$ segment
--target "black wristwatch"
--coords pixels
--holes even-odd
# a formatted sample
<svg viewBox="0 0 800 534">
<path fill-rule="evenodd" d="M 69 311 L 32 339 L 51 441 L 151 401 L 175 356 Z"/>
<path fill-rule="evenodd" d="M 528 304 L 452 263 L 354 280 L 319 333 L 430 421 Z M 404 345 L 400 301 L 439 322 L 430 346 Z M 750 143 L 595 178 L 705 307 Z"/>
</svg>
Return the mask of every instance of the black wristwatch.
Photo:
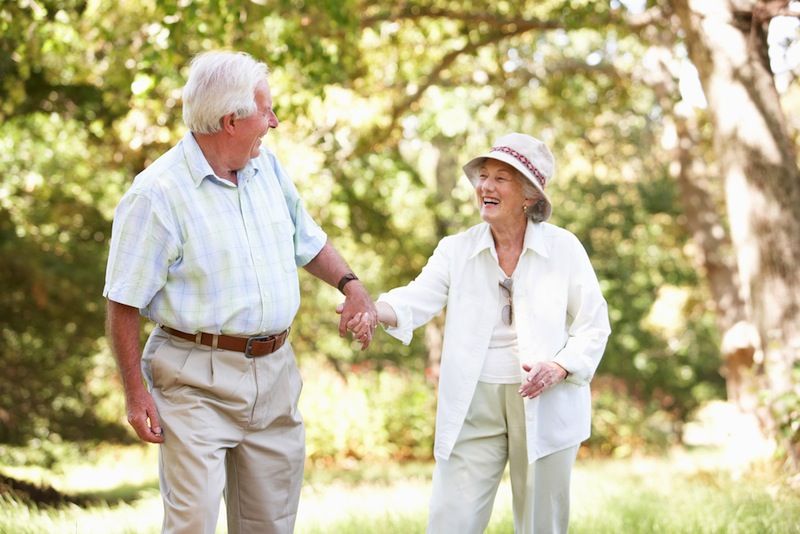
<svg viewBox="0 0 800 534">
<path fill-rule="evenodd" d="M 344 295 L 344 288 L 348 282 L 359 279 L 354 273 L 350 272 L 342 276 L 337 285 L 338 290 Z"/>
</svg>

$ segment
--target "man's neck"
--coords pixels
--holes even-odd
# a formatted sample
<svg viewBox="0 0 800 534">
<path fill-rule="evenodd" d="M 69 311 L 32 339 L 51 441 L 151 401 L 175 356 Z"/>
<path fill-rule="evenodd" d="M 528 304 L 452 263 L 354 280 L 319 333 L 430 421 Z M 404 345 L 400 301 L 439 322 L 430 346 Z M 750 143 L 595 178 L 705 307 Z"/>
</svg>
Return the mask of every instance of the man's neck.
<svg viewBox="0 0 800 534">
<path fill-rule="evenodd" d="M 237 169 L 230 165 L 226 156 L 227 152 L 224 145 L 221 133 L 211 134 L 192 133 L 205 158 L 218 178 L 227 180 L 235 184 L 238 184 L 237 175 Z"/>
</svg>

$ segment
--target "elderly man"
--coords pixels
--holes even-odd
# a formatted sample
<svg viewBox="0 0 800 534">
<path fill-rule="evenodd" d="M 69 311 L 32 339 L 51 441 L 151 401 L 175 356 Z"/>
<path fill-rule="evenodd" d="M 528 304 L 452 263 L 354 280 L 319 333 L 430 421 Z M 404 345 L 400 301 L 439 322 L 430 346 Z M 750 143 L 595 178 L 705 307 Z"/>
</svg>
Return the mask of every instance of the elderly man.
<svg viewBox="0 0 800 534">
<path fill-rule="evenodd" d="M 244 53 L 209 52 L 194 58 L 183 94 L 183 117 L 189 131 L 181 141 L 138 175 L 116 209 L 104 293 L 108 301 L 108 331 L 122 374 L 129 422 L 142 440 L 160 444 L 159 474 L 165 512 L 163 533 L 214 533 L 223 490 L 227 506 L 228 532 L 286 533 L 293 532 L 301 485 L 305 450 L 303 421 L 296 406 L 302 385 L 292 348 L 286 341 L 300 302 L 297 266 L 341 290 L 347 298 L 339 327 L 342 336 L 348 321 L 360 312 L 376 319 L 375 307 L 367 291 L 304 208 L 297 191 L 275 156 L 260 143 L 270 129 L 279 126 L 272 105 L 267 66 Z M 139 344 L 139 314 L 157 323 L 142 353 Z M 359 337 L 365 349 L 371 339 L 372 331 Z"/>
</svg>

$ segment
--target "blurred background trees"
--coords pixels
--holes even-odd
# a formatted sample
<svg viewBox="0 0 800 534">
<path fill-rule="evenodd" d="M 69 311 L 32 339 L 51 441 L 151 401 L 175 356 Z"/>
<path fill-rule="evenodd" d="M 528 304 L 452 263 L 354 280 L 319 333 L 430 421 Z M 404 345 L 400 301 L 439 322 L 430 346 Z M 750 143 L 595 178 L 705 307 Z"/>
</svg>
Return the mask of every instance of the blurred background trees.
<svg viewBox="0 0 800 534">
<path fill-rule="evenodd" d="M 589 251 L 610 306 L 613 333 L 596 381 L 594 449 L 623 455 L 635 448 L 661 447 L 680 441 L 682 425 L 702 403 L 728 396 L 747 411 L 759 413 L 764 427 L 790 453 L 800 440 L 798 316 L 798 229 L 797 114 L 800 92 L 790 60 L 798 55 L 798 28 L 780 17 L 783 38 L 767 41 L 773 17 L 792 14 L 784 2 L 746 2 L 730 11 L 727 2 L 555 0 L 516 2 L 442 0 L 386 2 L 351 0 L 58 2 L 11 0 L 0 7 L 0 312 L 0 442 L 126 437 L 114 367 L 103 336 L 103 274 L 114 205 L 135 175 L 181 136 L 180 95 L 190 57 L 205 49 L 227 47 L 246 51 L 270 64 L 273 95 L 281 126 L 266 139 L 292 174 L 310 210 L 375 294 L 413 279 L 441 237 L 466 228 L 479 220 L 461 164 L 503 132 L 522 131 L 544 139 L 553 149 L 559 166 L 551 188 L 555 222 L 577 234 Z M 396 458 L 429 454 L 441 323 L 433 322 L 405 348 L 382 334 L 365 354 L 335 335 L 337 292 L 303 274 L 303 303 L 292 337 L 306 374 L 307 416 L 311 456 L 366 455 L 377 448 Z M 726 39 L 715 40 L 704 24 L 721 28 Z"/>
</svg>

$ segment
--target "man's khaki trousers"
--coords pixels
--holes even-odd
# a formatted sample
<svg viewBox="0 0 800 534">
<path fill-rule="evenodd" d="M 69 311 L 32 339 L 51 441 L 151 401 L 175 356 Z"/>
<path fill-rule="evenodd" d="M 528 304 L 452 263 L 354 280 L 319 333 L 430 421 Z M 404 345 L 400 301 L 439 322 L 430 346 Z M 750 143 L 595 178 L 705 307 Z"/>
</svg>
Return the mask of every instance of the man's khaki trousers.
<svg viewBox="0 0 800 534">
<path fill-rule="evenodd" d="M 213 534 L 217 523 L 220 500 L 224 493 L 226 503 L 229 534 L 287 534 L 293 532 L 301 487 L 305 450 L 305 431 L 297 405 L 302 384 L 290 343 L 269 355 L 249 359 L 242 353 L 210 348 L 170 336 L 157 327 L 146 344 L 143 357 L 143 370 L 150 385 L 164 433 L 164 442 L 160 448 L 159 466 L 160 484 L 165 511 L 163 533 Z"/>
<path fill-rule="evenodd" d="M 493 384 L 479 382 L 463 426 L 448 461 L 437 461 L 434 473 L 428 530 L 428 534 L 479 534 L 484 532 L 489 522 L 496 494 L 506 463 L 509 462 L 515 533 L 520 534 L 559 534 L 567 532 L 569 519 L 570 476 L 578 449 L 577 445 L 528 463 L 523 400 L 518 392 L 519 384 Z"/>
</svg>

